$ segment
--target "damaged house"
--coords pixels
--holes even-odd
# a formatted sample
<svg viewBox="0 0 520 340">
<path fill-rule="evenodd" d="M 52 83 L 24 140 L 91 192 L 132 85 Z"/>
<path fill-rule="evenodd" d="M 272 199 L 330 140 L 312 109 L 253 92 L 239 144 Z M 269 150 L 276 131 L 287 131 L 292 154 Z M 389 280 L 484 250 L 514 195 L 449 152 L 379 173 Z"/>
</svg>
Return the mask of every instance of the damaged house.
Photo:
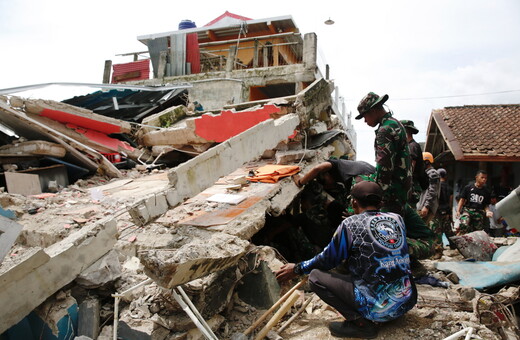
<svg viewBox="0 0 520 340">
<path fill-rule="evenodd" d="M 467 184 L 474 180 L 475 174 L 479 169 L 485 170 L 488 174 L 487 186 L 498 195 L 504 195 L 520 185 L 520 132 L 516 127 L 520 126 L 520 105 L 516 104 L 507 105 L 470 105 L 432 110 L 427 131 L 427 138 L 424 150 L 430 152 L 435 156 L 435 162 L 448 171 L 449 177 L 456 194 Z"/>
<path fill-rule="evenodd" d="M 0 203 L 0 265 L 1 339 L 68 339 L 78 335 L 93 339 L 197 339 L 290 338 L 323 338 L 330 335 L 323 320 L 338 319 L 338 315 L 306 290 L 302 281 L 291 288 L 279 286 L 272 273 L 294 254 L 277 245 L 281 242 L 301 246 L 290 232 L 268 242 L 268 232 L 301 211 L 300 191 L 289 176 L 299 171 L 305 172 L 331 156 L 356 159 L 356 135 L 337 89 L 317 60 L 318 37 L 313 33 L 301 34 L 291 16 L 251 19 L 227 12 L 200 28 L 190 21 L 180 22 L 179 30 L 138 36 L 148 50 L 132 53 L 135 61 L 106 66 L 100 91 L 58 102 L 17 97 L 10 89 L 0 91 L 0 160 L 2 164 Z M 469 287 L 446 290 L 446 286 L 421 289 L 419 307 L 383 331 L 400 339 L 435 339 L 461 331 L 478 333 L 481 338 L 499 339 L 497 328 L 508 335 L 513 326 L 494 317 L 497 304 L 475 303 L 481 295 Z M 306 321 L 288 332 L 292 317 L 280 328 L 275 327 L 285 314 L 305 315 Z M 513 287 L 501 293 L 500 306 L 517 302 L 518 290 Z"/>
</svg>

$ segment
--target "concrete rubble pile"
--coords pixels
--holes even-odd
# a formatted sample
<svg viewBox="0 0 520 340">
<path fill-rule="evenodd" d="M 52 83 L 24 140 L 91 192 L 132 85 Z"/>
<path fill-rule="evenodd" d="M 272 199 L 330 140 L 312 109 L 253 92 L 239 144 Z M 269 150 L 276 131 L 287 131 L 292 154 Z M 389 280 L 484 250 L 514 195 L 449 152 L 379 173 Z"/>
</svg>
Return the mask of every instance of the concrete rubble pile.
<svg viewBox="0 0 520 340">
<path fill-rule="evenodd" d="M 122 304 L 121 319 L 125 321 L 125 315 L 142 316 L 147 333 L 159 326 L 163 333 L 187 331 L 195 327 L 166 290 L 183 284 L 201 313 L 218 328 L 224 319 L 222 315 L 238 298 L 232 293 L 247 269 L 239 270 L 240 262 L 259 251 L 248 240 L 265 224 L 265 214 L 282 214 L 299 191 L 289 178 L 274 184 L 250 183 L 244 180 L 251 169 L 276 160 L 281 164 L 305 158 L 310 160 L 302 167 L 311 166 L 335 153 L 347 154 L 350 146 L 341 134 L 334 141 L 336 148 L 330 146 L 315 150 L 304 150 L 303 142 L 314 134 L 339 126 L 326 110 L 330 103 L 331 87 L 322 81 L 281 105 L 268 105 L 264 118 L 238 130 L 218 144 L 172 169 L 118 169 L 102 153 L 131 149 L 122 141 L 103 150 L 98 133 L 85 133 L 86 127 L 64 121 L 73 116 L 75 121 L 103 122 L 102 126 L 128 131 L 125 122 L 97 117 L 93 113 L 61 103 L 4 98 L 0 104 L 3 122 L 26 139 L 4 146 L 6 156 L 14 156 L 9 172 L 17 172 L 17 164 L 23 165 L 19 150 L 37 158 L 43 155 L 64 158 L 64 153 L 83 166 L 95 168 L 99 174 L 82 178 L 69 185 L 54 185 L 55 189 L 23 194 L 7 192 L 0 193 L 2 208 L 2 226 L 9 226 L 11 231 L 2 233 L 4 256 L 0 269 L 2 284 L 1 302 L 10 306 L 2 312 L 0 332 L 16 337 L 27 324 L 38 323 L 50 334 L 65 334 L 75 327 L 64 327 L 77 322 L 79 310 L 95 311 L 96 316 L 90 317 L 107 324 L 113 316 L 113 301 L 110 294 L 133 286 L 149 276 L 159 284 L 150 294 L 150 300 L 163 300 L 150 310 L 162 313 L 135 312 L 135 307 L 149 299 L 129 300 Z M 227 194 L 231 185 L 236 191 L 247 197 L 244 204 L 235 206 L 206 200 L 210 194 Z M 213 214 L 218 221 L 208 226 L 189 219 L 202 213 Z M 305 107 L 306 96 L 315 96 L 316 89 L 325 93 L 323 102 Z M 263 109 L 256 104 L 254 108 L 239 111 L 250 115 Z M 230 209 L 238 209 L 231 218 L 218 215 Z M 172 146 L 178 148 L 196 141 L 189 138 Z M 177 129 L 173 127 L 141 133 L 143 141 L 149 133 Z M 99 301 L 91 309 L 88 297 L 97 296 Z M 138 160 L 137 152 L 127 152 L 126 156 Z M 53 313 L 57 304 L 66 311 Z M 326 118 L 318 124 L 316 114 Z M 195 134 L 184 129 L 180 135 Z M 127 327 L 133 327 L 135 323 L 128 320 Z M 195 146 L 200 152 L 205 147 Z M 155 298 L 156 293 L 166 298 Z M 49 182 L 47 177 L 36 176 Z"/>
<path fill-rule="evenodd" d="M 112 178 L 110 171 L 80 179 L 51 193 L 28 195 L 1 192 L 2 223 L 12 227 L 7 250 L 0 268 L 2 287 L 0 302 L 11 307 L 3 310 L 0 332 L 14 337 L 43 328 L 49 337 L 66 335 L 76 328 L 75 334 L 102 339 L 112 338 L 115 302 L 113 297 L 124 291 L 119 303 L 117 336 L 127 339 L 204 339 L 203 334 L 172 294 L 177 287 L 182 287 L 188 297 L 218 338 L 230 339 L 244 331 L 267 309 L 271 307 L 288 287 L 280 287 L 272 274 L 285 261 L 273 247 L 254 245 L 250 240 L 266 224 L 266 215 L 279 216 L 292 207 L 292 201 L 298 197 L 299 190 L 288 177 L 274 184 L 246 182 L 245 178 L 251 170 L 268 163 L 291 164 L 299 163 L 304 172 L 330 156 L 348 153 L 349 144 L 340 137 L 314 150 L 305 149 L 307 138 L 338 126 L 332 116 L 320 122 L 309 118 L 302 106 L 305 95 L 298 100 L 286 102 L 275 120 L 258 121 L 250 128 L 211 146 L 197 135 L 192 118 L 183 124 L 178 139 L 165 136 L 179 130 L 179 125 L 162 129 L 143 128 L 136 135 L 151 154 L 164 153 L 167 148 L 180 149 L 189 145 L 200 154 L 171 169 L 117 169 L 121 178 Z M 443 288 L 419 285 L 419 303 L 411 312 L 396 322 L 382 327 L 381 338 L 418 339 L 440 339 L 467 328 L 484 339 L 515 339 L 515 328 L 503 314 L 518 302 L 519 288 L 511 285 L 489 295 L 450 280 L 429 261 L 424 262 L 433 278 L 445 283 Z M 282 322 L 301 309 L 305 311 L 282 333 L 284 339 L 300 339 L 303 333 L 311 339 L 329 336 L 325 320 L 337 320 L 341 317 L 307 290 L 300 290 L 300 296 Z M 58 143 L 25 141 L 2 147 L 0 153 L 15 154 L 18 150 L 63 156 L 76 142 L 66 147 Z M 207 201 L 211 196 L 222 195 L 242 195 L 245 200 L 237 204 Z M 458 251 L 446 250 L 441 262 L 462 260 Z M 157 151 L 150 147 L 152 138 L 157 138 Z M 281 336 L 272 329 L 268 337 L 277 339 Z M 176 140 L 173 145 L 164 145 L 164 140 Z M 2 109 L 16 112 L 4 102 Z M 96 146 L 84 140 L 82 144 L 89 148 Z M 256 107 L 242 112 L 259 112 Z M 136 152 L 126 155 L 137 160 Z M 57 122 L 48 123 L 57 130 Z"/>
<path fill-rule="evenodd" d="M 148 119 L 135 133 L 126 122 L 105 118 L 62 103 L 26 100 L 13 97 L 0 103 L 1 112 L 10 114 L 6 121 L 28 124 L 30 128 L 20 129 L 28 136 L 61 136 L 62 140 L 24 140 L 0 147 L 0 155 L 29 154 L 33 157 L 49 156 L 60 158 L 70 155 L 84 165 L 94 164 L 97 172 L 66 185 L 46 184 L 56 189 L 32 194 L 0 192 L 3 255 L 0 271 L 2 286 L 0 301 L 5 305 L 0 320 L 0 332 L 11 339 L 42 329 L 48 338 L 82 335 L 88 338 L 113 338 L 115 313 L 118 336 L 127 339 L 204 339 L 204 335 L 175 296 L 179 286 L 218 338 L 230 339 L 243 332 L 289 288 L 278 286 L 273 273 L 285 262 L 275 248 L 253 244 L 251 238 L 266 225 L 266 216 L 280 216 L 292 209 L 300 191 L 288 177 L 275 183 L 255 183 L 245 180 L 251 171 L 265 164 L 298 164 L 304 172 L 332 155 L 339 156 L 352 152 L 350 143 L 340 132 L 314 149 L 307 148 L 313 137 L 340 128 L 338 121 L 327 111 L 330 89 L 325 81 L 318 81 L 296 97 L 262 105 L 242 103 L 237 111 L 223 111 L 221 115 L 190 116 L 186 108 L 177 106 Z M 381 339 L 441 339 L 468 328 L 482 339 L 515 339 L 517 329 L 507 311 L 515 310 L 520 288 L 513 285 L 486 294 L 457 283 L 456 276 L 438 271 L 432 261 L 423 261 L 432 277 L 444 286 L 419 285 L 419 305 L 404 317 L 381 328 Z M 340 316 L 317 298 L 305 286 L 282 322 L 301 309 L 303 313 L 279 334 L 274 327 L 267 336 L 274 339 L 324 338 L 329 334 L 324 321 L 339 320 Z M 41 116 L 46 110 L 64 112 L 106 123 L 134 136 L 138 149 L 121 140 L 105 148 L 92 134 L 82 135 L 83 127 Z M 151 159 L 180 150 L 195 153 L 172 168 L 149 166 L 118 168 L 103 155 L 118 151 L 138 163 L 144 153 Z M 225 120 L 247 122 L 234 131 L 221 130 L 212 137 L 198 119 L 217 126 Z M 442 261 L 463 261 L 458 252 L 445 249 Z M 234 204 L 210 199 L 217 196 L 242 199 Z M 15 162 L 4 168 L 6 173 L 18 170 Z M 265 118 L 250 121 L 257 115 Z M 153 125 L 170 125 L 158 129 Z"/>
</svg>

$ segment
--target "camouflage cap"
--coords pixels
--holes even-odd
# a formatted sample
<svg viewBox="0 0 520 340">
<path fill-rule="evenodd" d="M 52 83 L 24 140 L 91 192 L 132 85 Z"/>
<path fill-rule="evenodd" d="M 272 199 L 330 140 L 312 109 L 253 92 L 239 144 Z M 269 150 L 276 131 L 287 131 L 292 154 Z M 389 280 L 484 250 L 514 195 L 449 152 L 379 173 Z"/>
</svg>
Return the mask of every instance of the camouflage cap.
<svg viewBox="0 0 520 340">
<path fill-rule="evenodd" d="M 360 102 L 358 106 L 359 115 L 354 118 L 358 120 L 362 118 L 365 113 L 366 113 L 373 108 L 379 105 L 383 105 L 388 99 L 389 97 L 386 93 L 385 95 L 381 97 L 373 92 L 369 92 Z"/>
<path fill-rule="evenodd" d="M 420 131 L 414 126 L 414 122 L 411 120 L 401 120 L 402 125 L 407 129 L 411 129 L 410 130 L 412 134 L 416 134 Z"/>
</svg>

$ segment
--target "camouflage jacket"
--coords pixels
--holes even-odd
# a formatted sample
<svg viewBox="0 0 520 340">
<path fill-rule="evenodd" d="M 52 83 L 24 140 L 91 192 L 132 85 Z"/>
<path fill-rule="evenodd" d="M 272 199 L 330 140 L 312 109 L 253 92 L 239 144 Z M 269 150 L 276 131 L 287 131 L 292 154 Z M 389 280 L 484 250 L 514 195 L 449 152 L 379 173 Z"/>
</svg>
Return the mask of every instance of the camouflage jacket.
<svg viewBox="0 0 520 340">
<path fill-rule="evenodd" d="M 374 179 L 382 188 L 384 192 L 382 206 L 385 207 L 396 207 L 399 211 L 407 202 L 412 185 L 412 174 L 410 153 L 405 130 L 401 123 L 393 117 L 391 113 L 387 113 L 382 119 L 376 131 L 375 141 L 374 145 L 376 157 L 376 170 L 374 175 Z"/>
</svg>

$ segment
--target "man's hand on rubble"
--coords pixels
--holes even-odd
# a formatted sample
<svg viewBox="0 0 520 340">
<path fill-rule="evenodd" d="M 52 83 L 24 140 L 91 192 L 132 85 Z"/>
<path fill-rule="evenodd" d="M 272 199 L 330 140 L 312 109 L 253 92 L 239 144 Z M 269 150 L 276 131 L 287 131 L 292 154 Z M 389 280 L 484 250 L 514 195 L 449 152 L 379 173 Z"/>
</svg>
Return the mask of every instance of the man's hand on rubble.
<svg viewBox="0 0 520 340">
<path fill-rule="evenodd" d="M 294 268 L 295 264 L 293 263 L 286 263 L 288 264 L 284 264 L 276 273 L 275 272 L 276 278 L 279 282 L 283 282 L 288 281 L 298 276 L 297 275 L 294 271 Z"/>
</svg>

